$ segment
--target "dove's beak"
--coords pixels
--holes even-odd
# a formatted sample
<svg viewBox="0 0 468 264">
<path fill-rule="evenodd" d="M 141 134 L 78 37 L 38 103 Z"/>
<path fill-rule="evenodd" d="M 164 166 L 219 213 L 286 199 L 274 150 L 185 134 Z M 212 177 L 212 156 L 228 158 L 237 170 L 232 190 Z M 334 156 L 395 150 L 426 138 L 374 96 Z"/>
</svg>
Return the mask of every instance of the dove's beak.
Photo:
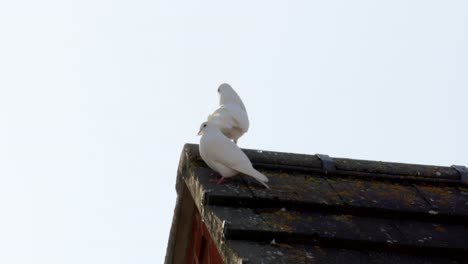
<svg viewBox="0 0 468 264">
<path fill-rule="evenodd" d="M 201 129 L 197 134 L 197 136 L 201 136 L 203 134 Z"/>
</svg>

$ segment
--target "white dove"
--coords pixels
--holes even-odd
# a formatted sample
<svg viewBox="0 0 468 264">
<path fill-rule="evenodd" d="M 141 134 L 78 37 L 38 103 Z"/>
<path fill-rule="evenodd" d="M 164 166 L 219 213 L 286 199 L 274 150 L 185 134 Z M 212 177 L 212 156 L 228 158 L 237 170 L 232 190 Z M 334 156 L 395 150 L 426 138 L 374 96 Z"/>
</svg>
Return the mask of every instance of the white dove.
<svg viewBox="0 0 468 264">
<path fill-rule="evenodd" d="M 219 86 L 218 91 L 220 98 L 220 105 L 218 109 L 208 116 L 208 121 L 216 125 L 222 133 L 232 140 L 237 144 L 238 139 L 245 133 L 248 131 L 249 125 L 249 121 L 245 106 L 239 96 L 229 84 L 224 83 Z"/>
<path fill-rule="evenodd" d="M 205 122 L 201 124 L 198 135 L 201 135 L 199 149 L 201 157 L 210 168 L 219 173 L 222 177 L 218 184 L 225 178 L 234 176 L 241 173 L 252 177 L 269 189 L 269 186 L 265 183 L 269 181 L 266 176 L 254 169 L 250 161 L 243 151 L 234 143 L 225 136 L 221 132 L 216 125 L 209 122 Z"/>
</svg>

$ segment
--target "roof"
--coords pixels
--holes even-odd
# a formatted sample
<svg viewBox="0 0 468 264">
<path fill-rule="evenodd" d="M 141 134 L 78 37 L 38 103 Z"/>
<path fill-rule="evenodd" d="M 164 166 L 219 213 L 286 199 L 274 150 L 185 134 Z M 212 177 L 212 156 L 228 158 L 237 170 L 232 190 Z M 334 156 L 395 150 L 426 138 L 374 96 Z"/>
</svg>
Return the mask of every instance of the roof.
<svg viewBox="0 0 468 264">
<path fill-rule="evenodd" d="M 188 144 L 183 149 L 179 166 L 176 188 L 180 197 L 184 189 L 188 191 L 194 202 L 220 252 L 225 263 L 468 263 L 468 186 L 463 181 L 465 166 L 445 167 L 333 158 L 326 155 L 307 155 L 243 149 L 256 169 L 268 176 L 271 190 L 266 189 L 246 176 L 232 177 L 222 185 L 211 182 L 212 172 L 200 158 L 198 145 Z M 177 231 L 177 220 L 180 210 L 177 205 L 165 263 L 171 263 Z"/>
</svg>

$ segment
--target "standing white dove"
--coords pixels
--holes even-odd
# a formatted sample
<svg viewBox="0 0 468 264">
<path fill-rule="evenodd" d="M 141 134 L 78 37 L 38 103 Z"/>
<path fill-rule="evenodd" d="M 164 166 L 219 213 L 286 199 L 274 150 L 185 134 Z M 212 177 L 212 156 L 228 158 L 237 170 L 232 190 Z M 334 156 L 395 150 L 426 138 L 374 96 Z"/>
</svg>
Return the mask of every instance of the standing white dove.
<svg viewBox="0 0 468 264">
<path fill-rule="evenodd" d="M 220 99 L 219 103 L 220 105 L 218 109 L 208 116 L 208 121 L 216 125 L 223 134 L 227 137 L 231 139 L 237 144 L 238 139 L 245 133 L 248 131 L 249 125 L 249 121 L 246 109 L 240 97 L 229 84 L 224 83 L 219 86 L 218 91 Z"/>
<path fill-rule="evenodd" d="M 209 122 L 205 122 L 201 124 L 198 135 L 201 135 L 199 149 L 201 157 L 210 168 L 219 173 L 222 177 L 218 183 L 222 182 L 225 178 L 234 176 L 240 173 L 253 177 L 264 186 L 269 189 L 269 186 L 265 183 L 269 181 L 266 176 L 254 169 L 250 161 L 243 151 L 234 143 L 230 140 L 220 131 L 216 125 Z"/>
</svg>

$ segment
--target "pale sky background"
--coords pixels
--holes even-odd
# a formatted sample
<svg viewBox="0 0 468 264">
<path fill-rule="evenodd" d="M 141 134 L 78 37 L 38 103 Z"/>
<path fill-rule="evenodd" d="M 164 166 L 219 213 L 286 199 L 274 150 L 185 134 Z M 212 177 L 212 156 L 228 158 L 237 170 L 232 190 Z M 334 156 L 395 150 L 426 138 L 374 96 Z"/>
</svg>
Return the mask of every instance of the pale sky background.
<svg viewBox="0 0 468 264">
<path fill-rule="evenodd" d="M 0 263 L 60 264 L 65 263 L 128 263 L 151 264 L 163 262 L 175 203 L 175 178 L 181 150 L 185 142 L 198 143 L 197 133 L 200 123 L 218 106 L 217 87 L 221 82 L 229 82 L 244 100 L 251 120 L 251 129 L 238 143 L 247 148 L 314 154 L 323 153 L 338 157 L 444 165 L 468 165 L 468 124 L 467 120 L 468 74 L 468 1 L 311 1 L 178 1 L 46 0 L 42 1 L 0 1 Z"/>
</svg>

